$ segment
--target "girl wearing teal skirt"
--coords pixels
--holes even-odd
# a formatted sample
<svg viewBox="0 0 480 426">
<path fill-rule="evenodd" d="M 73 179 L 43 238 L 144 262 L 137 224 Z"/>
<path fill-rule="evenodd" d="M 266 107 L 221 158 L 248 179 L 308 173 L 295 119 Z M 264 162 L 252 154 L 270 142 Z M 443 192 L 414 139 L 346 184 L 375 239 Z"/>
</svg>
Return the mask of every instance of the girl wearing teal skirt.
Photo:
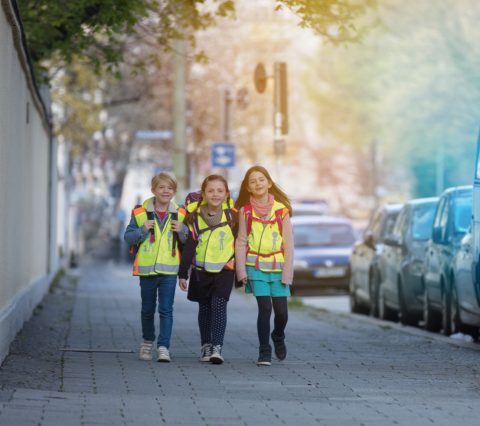
<svg viewBox="0 0 480 426">
<path fill-rule="evenodd" d="M 290 218 L 292 211 L 290 202 L 286 194 L 274 183 L 266 169 L 260 166 L 253 166 L 246 173 L 241 185 L 235 208 L 239 210 L 238 219 L 239 228 L 235 246 L 237 280 L 246 287 L 246 293 L 252 293 L 256 298 L 258 306 L 257 328 L 259 340 L 259 354 L 257 365 L 271 366 L 272 355 L 271 338 L 274 346 L 276 357 L 280 360 L 286 359 L 285 329 L 288 319 L 288 309 L 287 298 L 290 294 L 290 288 L 293 278 L 293 233 Z M 270 335 L 270 321 L 273 306 L 274 314 L 274 328 Z"/>
</svg>

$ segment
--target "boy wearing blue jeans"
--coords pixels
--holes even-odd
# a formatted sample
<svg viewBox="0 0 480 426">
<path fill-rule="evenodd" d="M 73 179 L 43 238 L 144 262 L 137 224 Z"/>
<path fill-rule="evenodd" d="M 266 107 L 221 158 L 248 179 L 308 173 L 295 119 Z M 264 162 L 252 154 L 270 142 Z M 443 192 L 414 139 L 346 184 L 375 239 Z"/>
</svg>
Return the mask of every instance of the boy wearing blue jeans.
<svg viewBox="0 0 480 426">
<path fill-rule="evenodd" d="M 183 215 L 183 211 L 172 200 L 176 192 L 177 184 L 175 178 L 169 173 L 163 172 L 153 177 L 151 184 L 151 190 L 154 196 L 144 201 L 141 206 L 134 207 L 131 220 L 124 234 L 124 238 L 127 243 L 137 249 L 134 262 L 133 275 L 140 277 L 141 298 L 142 302 L 141 313 L 141 318 L 143 341 L 140 348 L 139 359 L 148 361 L 152 359 L 152 351 L 155 340 L 155 328 L 154 324 L 155 312 L 158 297 L 158 311 L 160 318 L 160 328 L 157 343 L 157 362 L 171 362 L 169 350 L 173 323 L 173 305 L 180 259 L 178 240 L 182 243 L 186 240 L 188 229 L 178 215 Z"/>
</svg>

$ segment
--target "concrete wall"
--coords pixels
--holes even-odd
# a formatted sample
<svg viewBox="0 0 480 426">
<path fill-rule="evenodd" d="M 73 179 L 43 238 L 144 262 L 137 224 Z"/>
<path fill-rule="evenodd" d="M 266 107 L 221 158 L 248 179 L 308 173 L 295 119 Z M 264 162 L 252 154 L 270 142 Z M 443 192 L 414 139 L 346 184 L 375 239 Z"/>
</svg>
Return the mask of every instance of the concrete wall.
<svg viewBox="0 0 480 426">
<path fill-rule="evenodd" d="M 6 356 L 10 343 L 47 291 L 50 283 L 58 268 L 55 250 L 55 233 L 52 210 L 55 199 L 55 169 L 52 165 L 54 146 L 51 138 L 47 112 L 34 82 L 22 39 L 22 31 L 13 0 L 1 0 L 0 17 L 0 237 L 0 362 Z"/>
</svg>

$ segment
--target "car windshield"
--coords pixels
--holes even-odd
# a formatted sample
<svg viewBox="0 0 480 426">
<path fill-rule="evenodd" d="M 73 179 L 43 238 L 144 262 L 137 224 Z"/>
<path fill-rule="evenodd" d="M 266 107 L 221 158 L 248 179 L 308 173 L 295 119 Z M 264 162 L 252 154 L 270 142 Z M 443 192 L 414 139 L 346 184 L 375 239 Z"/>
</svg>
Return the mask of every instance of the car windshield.
<svg viewBox="0 0 480 426">
<path fill-rule="evenodd" d="M 469 227 L 471 222 L 472 208 L 472 199 L 471 195 L 466 197 L 456 198 L 454 201 L 453 207 L 454 211 L 453 219 L 454 231 L 456 233 L 462 234 L 466 233 Z"/>
<path fill-rule="evenodd" d="M 386 236 L 391 234 L 394 224 L 399 213 L 398 211 L 396 212 L 392 212 L 387 215 L 384 221 L 384 224 L 382 230 L 380 241 L 383 241 Z"/>
<path fill-rule="evenodd" d="M 295 247 L 311 247 L 326 246 L 333 247 L 348 246 L 353 244 L 355 240 L 353 229 L 349 224 L 327 224 L 323 223 L 321 224 L 298 224 L 294 226 L 294 243 Z"/>
<path fill-rule="evenodd" d="M 429 239 L 432 233 L 432 229 L 433 221 L 436 209 L 436 204 L 432 204 L 424 205 L 416 207 L 413 212 L 412 225 L 412 240 L 425 240 Z"/>
</svg>

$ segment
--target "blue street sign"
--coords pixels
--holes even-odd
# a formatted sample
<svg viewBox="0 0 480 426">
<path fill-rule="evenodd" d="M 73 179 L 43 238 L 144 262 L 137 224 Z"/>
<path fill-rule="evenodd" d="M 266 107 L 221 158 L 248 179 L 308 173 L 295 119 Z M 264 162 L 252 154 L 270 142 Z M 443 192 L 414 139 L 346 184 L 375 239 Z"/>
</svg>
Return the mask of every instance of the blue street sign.
<svg viewBox="0 0 480 426">
<path fill-rule="evenodd" d="M 140 130 L 135 133 L 135 139 L 140 140 L 168 140 L 172 138 L 174 133 L 170 130 Z"/>
<path fill-rule="evenodd" d="M 231 144 L 217 143 L 212 145 L 211 159 L 213 168 L 233 168 L 235 165 L 235 145 Z"/>
</svg>

